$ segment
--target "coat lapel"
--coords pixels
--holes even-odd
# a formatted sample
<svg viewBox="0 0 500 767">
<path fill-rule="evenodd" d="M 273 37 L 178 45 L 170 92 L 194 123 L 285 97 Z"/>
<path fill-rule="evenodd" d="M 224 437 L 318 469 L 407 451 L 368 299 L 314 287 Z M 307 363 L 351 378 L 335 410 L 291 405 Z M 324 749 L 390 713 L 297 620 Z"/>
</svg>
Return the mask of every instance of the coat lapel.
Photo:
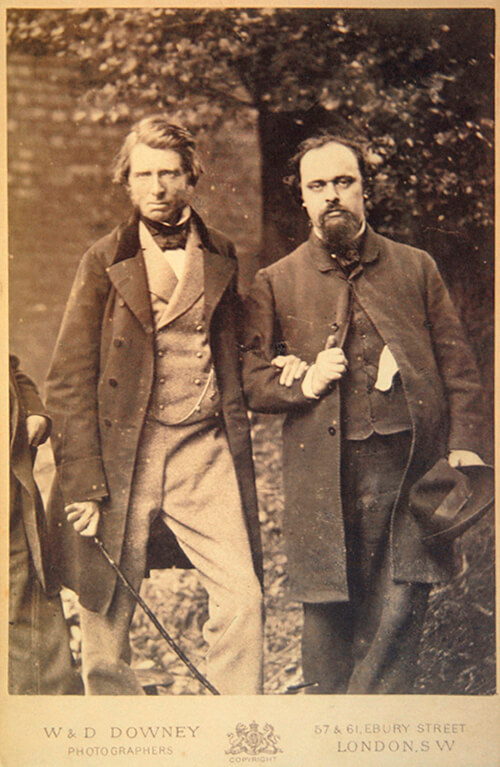
<svg viewBox="0 0 500 767">
<path fill-rule="evenodd" d="M 236 273 L 236 260 L 219 253 L 211 243 L 210 236 L 200 217 L 193 211 L 193 221 L 200 237 L 193 241 L 192 259 L 188 259 L 185 272 L 176 289 L 179 293 L 182 286 L 184 297 L 179 296 L 179 303 L 174 294 L 168 307 L 167 322 L 171 321 L 189 308 L 202 295 L 204 286 L 205 320 L 208 329 L 215 310 L 225 290 Z M 135 216 L 121 233 L 114 262 L 108 269 L 108 276 L 119 294 L 148 333 L 153 327 L 153 320 L 147 275 L 138 235 L 138 220 Z M 203 281 L 194 279 L 197 271 Z"/>
<path fill-rule="evenodd" d="M 203 248 L 204 266 L 205 290 L 205 319 L 206 327 L 209 328 L 213 314 L 225 290 L 236 272 L 236 263 L 226 257 L 215 251 Z"/>
<path fill-rule="evenodd" d="M 108 268 L 108 275 L 112 283 L 121 297 L 146 331 L 150 331 L 153 326 L 151 306 L 146 271 L 142 253 L 140 250 L 133 258 L 129 258 L 119 261 Z"/>
<path fill-rule="evenodd" d="M 203 294 L 204 290 L 203 256 L 200 238 L 196 231 L 191 231 L 187 241 L 184 269 L 176 286 L 169 302 L 165 307 L 161 320 L 158 327 L 162 327 L 170 323 L 190 309 Z"/>
</svg>

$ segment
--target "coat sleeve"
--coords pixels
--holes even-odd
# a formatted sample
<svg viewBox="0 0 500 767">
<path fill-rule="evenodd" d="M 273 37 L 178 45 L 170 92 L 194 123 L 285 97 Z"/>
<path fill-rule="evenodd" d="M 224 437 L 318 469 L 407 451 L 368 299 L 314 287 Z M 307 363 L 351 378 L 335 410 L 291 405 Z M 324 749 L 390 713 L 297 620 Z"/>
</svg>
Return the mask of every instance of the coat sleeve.
<svg viewBox="0 0 500 767">
<path fill-rule="evenodd" d="M 61 488 L 65 504 L 75 501 L 101 499 L 108 494 L 102 459 L 98 420 L 97 386 L 99 375 L 100 346 L 103 317 L 110 286 L 103 257 L 92 249 L 82 258 L 69 297 L 51 362 L 46 385 L 46 401 L 48 410 L 53 420 L 52 444 Z"/>
<path fill-rule="evenodd" d="M 25 417 L 32 415 L 41 415 L 47 419 L 47 426 L 40 443 L 41 444 L 47 440 L 50 434 L 51 428 L 51 421 L 42 401 L 35 383 L 24 373 L 20 369 L 20 363 L 17 356 L 10 354 L 9 357 L 11 369 L 14 376 L 19 394 L 20 402 Z"/>
<path fill-rule="evenodd" d="M 458 449 L 470 450 L 481 454 L 484 450 L 484 437 L 486 426 L 484 395 L 474 354 L 445 285 L 432 258 L 427 255 L 426 287 L 427 313 L 434 350 L 447 398 L 449 418 L 449 435 L 448 444 L 449 450 Z"/>
<path fill-rule="evenodd" d="M 271 282 L 264 269 L 257 273 L 254 282 L 244 302 L 244 317 L 243 322 L 244 334 L 242 371 L 244 391 L 250 408 L 256 412 L 269 413 L 282 413 L 308 406 L 317 401 L 306 398 L 302 391 L 301 380 L 296 381 L 288 388 L 279 384 L 280 370 L 271 364 L 271 360 L 281 352 L 283 344 L 273 293 Z"/>
</svg>

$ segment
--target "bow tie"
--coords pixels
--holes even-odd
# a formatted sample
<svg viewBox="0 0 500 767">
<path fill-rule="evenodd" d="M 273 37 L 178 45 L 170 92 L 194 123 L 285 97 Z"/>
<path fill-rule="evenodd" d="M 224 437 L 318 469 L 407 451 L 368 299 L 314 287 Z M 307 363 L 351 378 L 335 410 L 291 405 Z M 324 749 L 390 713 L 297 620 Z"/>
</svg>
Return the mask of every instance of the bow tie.
<svg viewBox="0 0 500 767">
<path fill-rule="evenodd" d="M 341 267 L 348 272 L 356 265 L 360 262 L 360 256 L 359 251 L 355 248 L 349 248 L 346 252 L 339 254 L 335 254 L 335 258 Z"/>
<path fill-rule="evenodd" d="M 146 226 L 157 244 L 163 250 L 185 249 L 186 245 L 189 226 L 189 220 L 179 225 L 170 226 L 162 223 L 143 218 L 143 222 Z"/>
</svg>

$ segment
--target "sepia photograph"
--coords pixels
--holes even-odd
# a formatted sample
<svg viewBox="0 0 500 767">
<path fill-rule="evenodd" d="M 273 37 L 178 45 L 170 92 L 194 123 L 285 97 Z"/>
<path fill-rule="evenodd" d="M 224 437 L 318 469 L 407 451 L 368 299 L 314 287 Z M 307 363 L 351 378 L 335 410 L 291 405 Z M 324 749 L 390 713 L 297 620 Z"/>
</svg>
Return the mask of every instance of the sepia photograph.
<svg viewBox="0 0 500 767">
<path fill-rule="evenodd" d="M 495 767 L 499 766 L 495 587 L 494 453 L 495 205 L 495 5 L 418 7 L 254 6 L 29 7 L 14 3 L 3 11 L 5 59 L 5 254 L 2 286 L 9 365 L 5 474 L 2 640 L 2 765 L 153 764 L 193 767 L 269 762 L 279 765 L 391 765 Z"/>
</svg>

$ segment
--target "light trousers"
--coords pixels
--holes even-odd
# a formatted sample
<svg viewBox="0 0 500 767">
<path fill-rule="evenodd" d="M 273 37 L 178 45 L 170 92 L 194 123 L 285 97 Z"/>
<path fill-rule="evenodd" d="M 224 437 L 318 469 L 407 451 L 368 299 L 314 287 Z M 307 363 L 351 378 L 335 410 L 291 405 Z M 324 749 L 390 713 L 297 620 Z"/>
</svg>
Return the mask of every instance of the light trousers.
<svg viewBox="0 0 500 767">
<path fill-rule="evenodd" d="M 208 647 L 203 671 L 211 683 L 223 694 L 257 694 L 262 692 L 263 630 L 263 604 L 262 591 L 253 567 L 251 552 L 235 471 L 224 431 L 217 423 L 170 427 L 148 419 L 141 438 L 128 514 L 124 545 L 120 567 L 135 589 L 139 589 L 145 572 L 147 542 L 152 521 L 159 514 L 175 535 L 179 544 L 197 570 L 202 583 L 208 593 L 209 616 L 203 627 L 203 635 Z M 143 694 L 142 690 L 129 664 L 131 656 L 129 633 L 136 602 L 119 582 L 108 612 L 104 615 L 81 609 L 82 646 L 82 668 L 87 694 Z"/>
</svg>

